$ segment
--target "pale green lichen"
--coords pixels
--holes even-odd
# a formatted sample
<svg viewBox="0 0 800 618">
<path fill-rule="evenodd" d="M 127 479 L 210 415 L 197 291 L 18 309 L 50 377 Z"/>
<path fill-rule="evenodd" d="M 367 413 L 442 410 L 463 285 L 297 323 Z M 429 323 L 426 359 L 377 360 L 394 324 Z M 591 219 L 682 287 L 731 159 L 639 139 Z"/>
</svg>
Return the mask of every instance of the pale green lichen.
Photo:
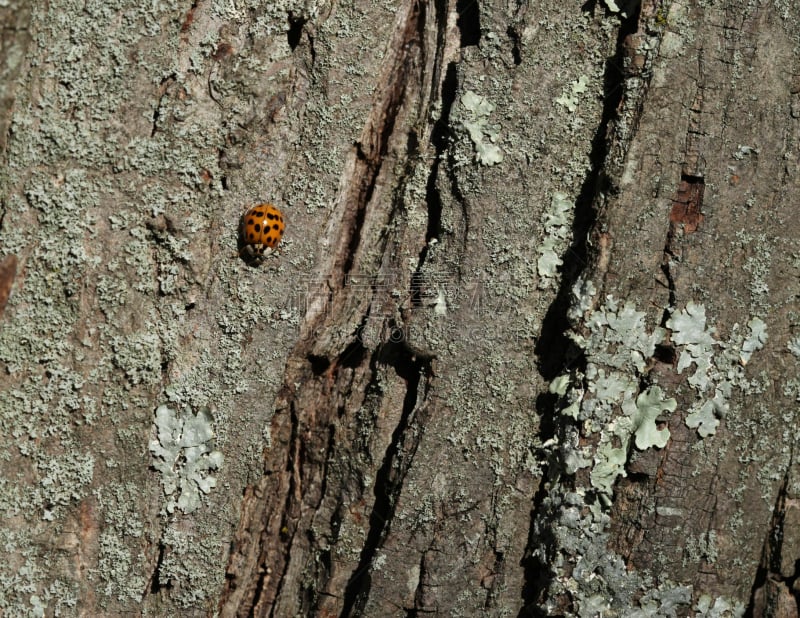
<svg viewBox="0 0 800 618">
<path fill-rule="evenodd" d="M 592 307 L 597 291 L 591 280 L 580 277 L 575 283 L 572 288 L 573 301 L 568 310 L 567 316 L 572 323 L 575 323 L 582 319 L 585 315 Z"/>
<path fill-rule="evenodd" d="M 539 246 L 539 257 L 537 261 L 537 269 L 539 277 L 539 288 L 544 289 L 552 286 L 558 273 L 558 269 L 563 263 L 560 256 L 566 248 L 571 232 L 571 217 L 573 206 L 568 196 L 562 192 L 557 192 L 552 195 L 549 208 L 542 213 L 542 226 L 546 233 Z"/>
<path fill-rule="evenodd" d="M 767 340 L 766 324 L 759 317 L 754 317 L 747 324 L 750 331 L 749 335 L 744 341 L 741 346 L 740 359 L 741 364 L 746 366 L 754 352 L 763 348 Z"/>
<path fill-rule="evenodd" d="M 630 436 L 629 427 L 623 427 L 618 431 L 616 422 L 611 422 L 603 432 L 595 454 L 594 463 L 590 476 L 592 487 L 608 495 L 612 495 L 615 482 L 621 476 L 626 476 L 625 467 L 628 457 L 628 444 Z"/>
<path fill-rule="evenodd" d="M 690 428 L 697 429 L 699 435 L 704 438 L 714 434 L 720 422 L 716 417 L 714 404 L 712 400 L 706 400 L 694 405 L 686 418 L 686 425 Z"/>
<path fill-rule="evenodd" d="M 740 618 L 745 615 L 746 607 L 741 601 L 735 600 L 731 600 L 723 596 L 715 598 L 707 594 L 703 594 L 699 598 L 694 608 L 698 616 L 705 618 Z"/>
<path fill-rule="evenodd" d="M 570 376 L 565 374 L 557 377 L 550 383 L 548 391 L 553 394 L 557 394 L 561 396 L 565 395 L 570 385 Z"/>
<path fill-rule="evenodd" d="M 787 349 L 796 357 L 800 360 L 800 335 L 790 340 L 787 344 Z"/>
<path fill-rule="evenodd" d="M 659 429 L 655 420 L 667 412 L 673 412 L 677 406 L 675 398 L 665 398 L 662 389 L 657 385 L 649 388 L 637 397 L 635 407 L 629 399 L 626 407 L 623 403 L 623 410 L 628 411 L 635 437 L 635 444 L 638 449 L 645 450 L 652 447 L 663 448 L 669 439 L 670 433 L 667 428 Z"/>
<path fill-rule="evenodd" d="M 594 311 L 593 286 L 581 280 L 572 289 L 577 298 L 570 314 L 576 325 L 571 337 L 585 353 L 586 371 L 554 378 L 549 391 L 558 396 L 561 414 L 573 420 L 561 427 L 558 434 L 541 447 L 555 449 L 562 465 L 559 473 L 573 475 L 580 469 L 592 466 L 582 487 L 573 486 L 543 503 L 543 514 L 550 508 L 557 512 L 541 516 L 548 520 L 559 550 L 549 560 L 556 574 L 568 569 L 572 575 L 566 581 L 555 577 L 550 584 L 552 595 L 567 594 L 575 604 L 578 616 L 608 613 L 625 616 L 670 616 L 685 612 L 692 599 L 692 586 L 671 584 L 654 589 L 646 574 L 615 569 L 619 556 L 604 554 L 607 566 L 603 571 L 603 583 L 598 582 L 592 553 L 596 547 L 608 548 L 608 513 L 619 477 L 625 477 L 632 449 L 664 448 L 670 437 L 668 428 L 660 424 L 677 411 L 677 401 L 656 383 L 640 391 L 642 382 L 655 376 L 647 373 L 657 345 L 674 344 L 679 355 L 677 371 L 688 371 L 687 381 L 699 398 L 687 414 L 686 424 L 696 429 L 701 438 L 712 435 L 729 410 L 734 388 L 750 393 L 760 387 L 745 379 L 745 364 L 767 341 L 765 322 L 757 318 L 750 319 L 746 336 L 735 323 L 728 341 L 719 341 L 708 324 L 705 306 L 691 302 L 682 310 L 674 310 L 666 324 L 669 329 L 648 327 L 645 314 L 629 303 L 621 305 L 611 297 Z M 718 557 L 717 537 L 713 531 L 687 544 L 684 560 L 713 563 Z M 719 608 L 717 615 L 734 616 L 740 607 L 708 599 L 702 611 Z M 656 510 L 661 517 L 683 517 L 683 510 L 660 504 Z M 633 599 L 633 589 L 647 590 Z M 777 477 L 772 473 L 764 480 L 774 483 Z M 572 482 L 585 477 L 575 475 Z"/>
<path fill-rule="evenodd" d="M 572 82 L 559 97 L 555 99 L 555 103 L 564 107 L 571 113 L 576 111 L 580 98 L 588 89 L 589 79 L 587 76 L 583 75 L 576 80 Z"/>
<path fill-rule="evenodd" d="M 763 348 L 767 340 L 767 326 L 760 318 L 754 317 L 748 323 L 749 334 L 745 337 L 739 334 L 739 325 L 735 324 L 728 342 L 718 341 L 714 328 L 708 328 L 705 306 L 690 301 L 683 310 L 674 312 L 666 324 L 671 330 L 671 339 L 674 344 L 682 347 L 676 371 L 681 372 L 694 366 L 694 372 L 687 380 L 702 399 L 692 405 L 686 419 L 687 426 L 697 430 L 699 435 L 704 438 L 714 434 L 719 424 L 718 418 L 724 417 L 730 408 L 728 402 L 734 387 L 747 387 L 743 369 L 755 352 Z M 712 398 L 707 398 L 706 392 L 713 389 Z"/>
<path fill-rule="evenodd" d="M 476 150 L 476 160 L 483 165 L 491 166 L 503 161 L 503 152 L 495 143 L 498 139 L 501 128 L 500 124 L 489 124 L 489 118 L 496 106 L 482 96 L 468 90 L 461 98 L 461 102 L 467 113 L 467 117 L 462 119 L 462 123 L 469 133 Z"/>
<path fill-rule="evenodd" d="M 149 446 L 154 458 L 153 465 L 162 475 L 162 483 L 167 500 L 165 507 L 167 513 L 173 513 L 176 508 L 185 513 L 191 513 L 199 507 L 201 502 L 201 495 L 209 493 L 216 484 L 216 479 L 209 471 L 221 469 L 223 462 L 222 452 L 213 449 L 213 419 L 209 411 L 205 408 L 199 411 L 197 415 L 182 415 L 165 405 L 161 405 L 156 411 L 155 426 L 157 438 L 151 441 Z"/>
<path fill-rule="evenodd" d="M 671 434 L 667 428 L 659 429 L 656 420 L 666 412 L 673 412 L 678 405 L 674 398 L 665 399 L 663 392 L 658 386 L 653 386 L 638 395 L 635 401 L 629 396 L 623 400 L 621 407 L 625 415 L 616 418 L 603 428 L 594 461 L 594 466 L 590 476 L 592 484 L 595 488 L 609 495 L 613 494 L 613 486 L 619 476 L 626 476 L 625 465 L 628 459 L 629 445 L 632 437 L 636 448 L 643 450 L 653 447 L 664 448 Z"/>
<path fill-rule="evenodd" d="M 636 310 L 633 304 L 627 302 L 621 307 L 616 299 L 609 295 L 604 306 L 587 317 L 586 324 L 591 334 L 587 339 L 577 334 L 572 336 L 578 344 L 587 349 L 591 363 L 605 365 L 629 372 L 640 373 L 645 369 L 646 359 L 651 358 L 655 350 L 655 346 L 663 340 L 666 331 L 660 327 L 648 329 L 645 323 L 645 313 Z"/>
<path fill-rule="evenodd" d="M 690 301 L 683 310 L 673 314 L 665 325 L 672 331 L 671 339 L 674 344 L 684 346 L 679 358 L 677 369 L 679 373 L 694 364 L 696 368 L 694 374 L 689 377 L 689 384 L 698 388 L 701 393 L 709 387 L 708 371 L 710 370 L 713 353 L 713 346 L 719 343 L 714 338 L 714 329 L 707 329 L 706 324 L 705 306 Z"/>
<path fill-rule="evenodd" d="M 639 607 L 626 610 L 620 614 L 625 618 L 662 618 L 683 616 L 686 608 L 691 602 L 692 598 L 693 587 L 689 585 L 681 585 L 668 581 L 663 584 L 644 593 L 638 603 Z"/>
<path fill-rule="evenodd" d="M 639 449 L 664 448 L 669 438 L 669 429 L 658 427 L 658 419 L 675 410 L 677 406 L 675 399 L 666 397 L 659 385 L 654 385 L 639 393 L 639 376 L 643 374 L 647 359 L 651 358 L 657 344 L 664 339 L 666 331 L 660 327 L 648 329 L 645 322 L 645 315 L 628 302 L 621 306 L 610 295 L 603 306 L 586 317 L 585 322 L 588 332 L 584 335 L 573 332 L 571 337 L 586 351 L 587 365 L 584 378 L 588 386 L 585 394 L 581 388 L 566 389 L 564 375 L 550 386 L 564 396 L 562 413 L 584 422 L 584 429 L 591 433 L 600 433 L 600 438 L 593 457 L 588 452 L 565 448 L 562 455 L 569 461 L 567 467 L 572 471 L 583 466 L 591 458 L 594 463 L 590 476 L 593 488 L 609 496 L 618 477 L 624 474 L 631 442 Z M 594 286 L 581 286 L 590 289 Z"/>
</svg>

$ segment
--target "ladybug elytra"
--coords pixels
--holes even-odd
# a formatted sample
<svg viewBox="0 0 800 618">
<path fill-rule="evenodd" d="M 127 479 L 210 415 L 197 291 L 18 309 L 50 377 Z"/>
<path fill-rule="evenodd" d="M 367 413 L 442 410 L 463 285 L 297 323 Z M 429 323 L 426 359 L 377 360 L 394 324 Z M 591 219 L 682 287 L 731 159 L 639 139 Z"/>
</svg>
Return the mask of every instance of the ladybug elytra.
<svg viewBox="0 0 800 618">
<path fill-rule="evenodd" d="M 278 208 L 271 204 L 263 203 L 251 207 L 243 216 L 240 231 L 240 256 L 246 255 L 252 259 L 261 258 L 265 253 L 269 254 L 277 247 L 281 240 L 285 229 L 283 214 Z"/>
</svg>

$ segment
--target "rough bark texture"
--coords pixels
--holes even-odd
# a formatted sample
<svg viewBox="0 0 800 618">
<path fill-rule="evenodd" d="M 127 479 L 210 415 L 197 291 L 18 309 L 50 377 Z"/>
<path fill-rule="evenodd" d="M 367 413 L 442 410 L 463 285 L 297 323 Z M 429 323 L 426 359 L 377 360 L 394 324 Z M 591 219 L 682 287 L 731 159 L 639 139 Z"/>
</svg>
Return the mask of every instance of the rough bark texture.
<svg viewBox="0 0 800 618">
<path fill-rule="evenodd" d="M 800 593 L 800 469 L 797 464 L 800 343 L 800 225 L 797 220 L 800 113 L 800 8 L 789 2 L 670 0 L 620 4 L 479 0 L 252 0 L 190 3 L 69 0 L 27 3 L 11 0 L 1 7 L 0 184 L 0 507 L 3 513 L 0 612 L 4 615 L 358 616 L 739 615 L 797 616 Z M 238 218 L 258 200 L 278 204 L 289 221 L 281 250 L 256 269 L 236 257 Z"/>
</svg>

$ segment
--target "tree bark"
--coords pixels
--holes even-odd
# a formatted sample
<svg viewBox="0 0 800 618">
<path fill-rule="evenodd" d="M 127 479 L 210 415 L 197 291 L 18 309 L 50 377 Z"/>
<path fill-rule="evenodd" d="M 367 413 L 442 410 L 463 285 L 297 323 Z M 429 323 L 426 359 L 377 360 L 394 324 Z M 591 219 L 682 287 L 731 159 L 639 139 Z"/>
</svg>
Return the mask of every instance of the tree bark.
<svg viewBox="0 0 800 618">
<path fill-rule="evenodd" d="M 0 402 L 4 563 L 0 610 L 4 615 L 465 616 L 799 615 L 800 485 L 797 462 L 800 343 L 800 232 L 797 221 L 800 9 L 789 3 L 671 1 L 562 3 L 486 0 L 295 0 L 211 3 L 10 2 L 1 9 L 3 56 L 0 108 Z M 236 256 L 240 216 L 259 201 L 277 204 L 288 222 L 281 247 L 257 267 Z"/>
</svg>

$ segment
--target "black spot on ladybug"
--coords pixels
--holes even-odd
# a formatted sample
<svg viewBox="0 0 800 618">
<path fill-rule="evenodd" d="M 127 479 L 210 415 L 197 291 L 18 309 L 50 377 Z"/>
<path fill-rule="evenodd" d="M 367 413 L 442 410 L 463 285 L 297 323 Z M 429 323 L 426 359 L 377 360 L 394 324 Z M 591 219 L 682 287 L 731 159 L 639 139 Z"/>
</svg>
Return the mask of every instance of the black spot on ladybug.
<svg viewBox="0 0 800 618">
<path fill-rule="evenodd" d="M 275 215 L 272 213 L 267 213 L 267 218 L 271 220 L 274 219 L 275 219 Z"/>
<path fill-rule="evenodd" d="M 255 216 L 259 218 L 263 218 L 264 214 L 263 211 L 256 211 Z"/>
<path fill-rule="evenodd" d="M 275 223 L 277 224 L 273 224 L 272 229 L 277 230 L 281 229 L 280 228 L 279 224 Z"/>
<path fill-rule="evenodd" d="M 255 224 L 255 230 L 256 232 L 260 232 L 261 231 L 261 227 L 260 224 Z"/>
<path fill-rule="evenodd" d="M 273 241 L 271 236 L 267 236 L 265 243 L 268 245 L 272 245 Z"/>
<path fill-rule="evenodd" d="M 251 218 L 250 218 L 247 223 L 247 224 L 251 226 L 255 223 L 255 219 Z"/>
<path fill-rule="evenodd" d="M 255 239 L 255 234 L 252 232 L 250 232 L 249 235 L 249 239 L 252 241 L 256 240 Z"/>
</svg>

